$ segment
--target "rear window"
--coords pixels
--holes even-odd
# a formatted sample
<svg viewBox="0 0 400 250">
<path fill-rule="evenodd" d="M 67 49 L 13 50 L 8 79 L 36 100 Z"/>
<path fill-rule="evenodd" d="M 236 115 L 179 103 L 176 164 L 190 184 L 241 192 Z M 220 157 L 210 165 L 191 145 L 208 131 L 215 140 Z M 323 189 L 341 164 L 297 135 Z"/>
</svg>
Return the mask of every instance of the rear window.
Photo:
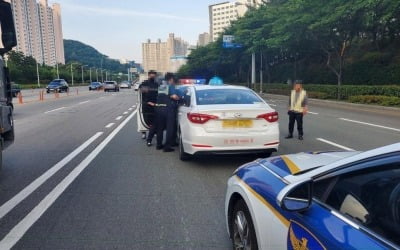
<svg viewBox="0 0 400 250">
<path fill-rule="evenodd" d="M 196 90 L 196 99 L 197 105 L 208 105 L 229 104 L 254 104 L 264 102 L 256 94 L 249 90 L 243 89 L 209 89 L 205 90 Z"/>
</svg>

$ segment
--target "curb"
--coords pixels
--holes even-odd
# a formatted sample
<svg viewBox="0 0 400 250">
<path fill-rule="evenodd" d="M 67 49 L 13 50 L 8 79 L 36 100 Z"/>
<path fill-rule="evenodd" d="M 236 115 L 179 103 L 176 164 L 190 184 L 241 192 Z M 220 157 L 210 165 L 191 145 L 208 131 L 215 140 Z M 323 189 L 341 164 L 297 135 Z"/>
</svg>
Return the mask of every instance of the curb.
<svg viewBox="0 0 400 250">
<path fill-rule="evenodd" d="M 341 106 L 351 106 L 361 108 L 382 110 L 387 110 L 396 111 L 400 112 L 400 108 L 394 107 L 381 106 L 377 105 L 363 104 L 353 103 L 341 101 L 326 100 L 311 98 L 308 99 L 308 100 L 314 103 L 322 103 L 333 104 Z M 265 97 L 269 96 L 276 97 L 287 97 L 289 96 L 283 95 L 281 95 L 264 93 L 260 96 Z"/>
</svg>

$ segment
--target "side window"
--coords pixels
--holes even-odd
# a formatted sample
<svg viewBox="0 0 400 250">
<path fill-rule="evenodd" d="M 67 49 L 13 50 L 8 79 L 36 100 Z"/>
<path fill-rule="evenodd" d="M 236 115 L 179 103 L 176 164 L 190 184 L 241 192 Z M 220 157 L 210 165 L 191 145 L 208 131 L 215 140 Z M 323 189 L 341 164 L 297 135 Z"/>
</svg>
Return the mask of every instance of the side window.
<svg viewBox="0 0 400 250">
<path fill-rule="evenodd" d="M 191 88 L 189 87 L 187 88 L 186 88 L 182 90 L 183 94 L 183 105 L 186 107 L 190 107 L 191 103 L 191 99 L 192 95 Z"/>
<path fill-rule="evenodd" d="M 314 185 L 314 194 L 315 198 L 328 205 L 342 214 L 389 240 L 400 245 L 400 161 L 395 163 L 387 164 L 357 171 L 332 178 L 316 182 Z"/>
</svg>

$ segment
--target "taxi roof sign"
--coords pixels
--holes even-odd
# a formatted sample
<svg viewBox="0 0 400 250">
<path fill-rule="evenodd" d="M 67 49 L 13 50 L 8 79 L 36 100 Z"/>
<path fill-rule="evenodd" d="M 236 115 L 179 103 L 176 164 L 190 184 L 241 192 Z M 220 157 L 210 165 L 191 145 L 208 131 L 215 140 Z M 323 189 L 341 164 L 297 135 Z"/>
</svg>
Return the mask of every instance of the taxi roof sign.
<svg viewBox="0 0 400 250">
<path fill-rule="evenodd" d="M 224 84 L 222 78 L 218 77 L 219 76 L 214 76 L 214 77 L 210 79 L 209 84 L 210 85 L 222 85 Z"/>
</svg>

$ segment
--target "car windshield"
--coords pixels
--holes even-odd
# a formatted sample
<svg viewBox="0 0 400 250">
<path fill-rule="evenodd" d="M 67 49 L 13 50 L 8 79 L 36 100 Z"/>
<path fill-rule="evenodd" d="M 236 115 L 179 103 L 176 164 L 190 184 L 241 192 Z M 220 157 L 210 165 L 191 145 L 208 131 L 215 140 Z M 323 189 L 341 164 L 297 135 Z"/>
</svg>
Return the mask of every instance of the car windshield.
<svg viewBox="0 0 400 250">
<path fill-rule="evenodd" d="M 52 86 L 57 86 L 61 85 L 61 81 L 52 81 L 52 83 L 51 81 L 49 85 Z"/>
<path fill-rule="evenodd" d="M 252 104 L 263 103 L 262 99 L 255 94 L 251 91 L 246 89 L 208 89 L 204 90 L 196 90 L 196 99 L 197 105 L 205 105 L 226 104 Z"/>
</svg>

